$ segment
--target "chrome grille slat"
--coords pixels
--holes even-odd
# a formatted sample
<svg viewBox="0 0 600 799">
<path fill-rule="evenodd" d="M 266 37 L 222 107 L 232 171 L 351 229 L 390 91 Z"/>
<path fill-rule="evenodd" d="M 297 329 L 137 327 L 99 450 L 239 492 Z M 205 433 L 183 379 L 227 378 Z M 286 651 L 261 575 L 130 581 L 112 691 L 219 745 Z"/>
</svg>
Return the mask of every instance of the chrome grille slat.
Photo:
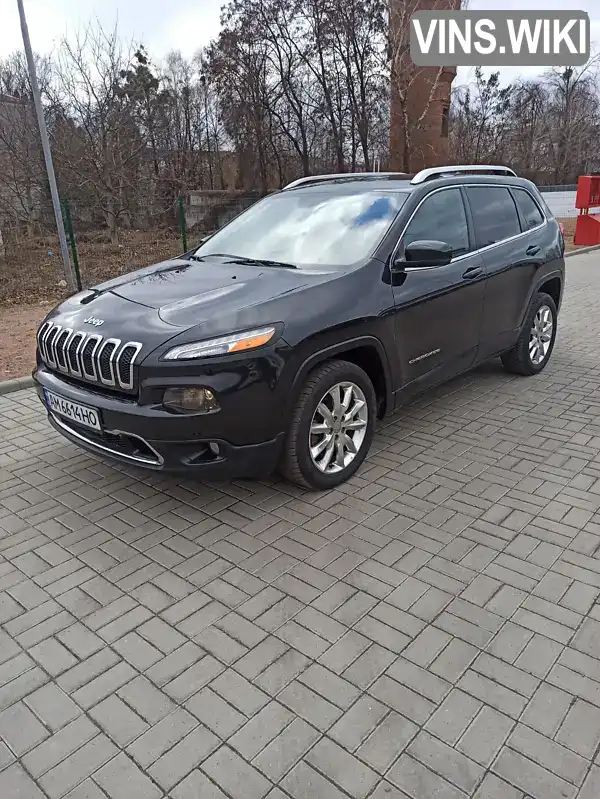
<svg viewBox="0 0 600 799">
<path fill-rule="evenodd" d="M 67 352 L 68 369 L 69 373 L 76 377 L 81 377 L 81 368 L 79 360 L 79 346 L 85 339 L 85 334 L 79 332 L 75 332 L 68 343 Z"/>
<path fill-rule="evenodd" d="M 54 344 L 54 350 L 58 369 L 63 372 L 68 372 L 67 363 L 67 353 L 68 343 L 73 333 L 72 329 L 65 328 L 55 337 Z"/>
<path fill-rule="evenodd" d="M 56 367 L 56 362 L 54 354 L 53 345 L 55 340 L 59 334 L 61 329 L 61 325 L 51 326 L 48 333 L 45 338 L 45 344 L 46 348 L 47 360 L 48 364 L 53 367 Z"/>
<path fill-rule="evenodd" d="M 46 361 L 46 356 L 44 344 L 44 338 L 51 326 L 51 323 L 45 322 L 40 328 L 37 335 L 38 345 L 42 358 Z"/>
<path fill-rule="evenodd" d="M 99 334 L 75 330 L 47 321 L 40 328 L 37 334 L 38 349 L 42 361 L 51 368 L 88 382 L 130 391 L 134 388 L 135 363 L 144 344 L 136 341 L 123 342 L 116 338 L 105 338 Z"/>
<path fill-rule="evenodd" d="M 129 389 L 133 389 L 134 375 L 134 363 L 143 345 L 138 342 L 127 342 L 121 349 L 116 357 L 115 364 L 115 373 L 120 385 L 124 388 Z M 129 364 L 125 364 L 122 359 L 127 350 L 133 350 Z M 123 369 L 126 369 L 127 378 L 123 378 Z"/>
<path fill-rule="evenodd" d="M 117 378 L 115 371 L 115 367 L 114 362 L 121 343 L 121 339 L 109 338 L 102 343 L 98 351 L 98 374 L 102 383 L 109 386 L 115 386 Z M 104 352 L 112 343 L 113 346 L 108 357 L 108 378 L 106 375 L 103 366 L 102 356 Z"/>
</svg>

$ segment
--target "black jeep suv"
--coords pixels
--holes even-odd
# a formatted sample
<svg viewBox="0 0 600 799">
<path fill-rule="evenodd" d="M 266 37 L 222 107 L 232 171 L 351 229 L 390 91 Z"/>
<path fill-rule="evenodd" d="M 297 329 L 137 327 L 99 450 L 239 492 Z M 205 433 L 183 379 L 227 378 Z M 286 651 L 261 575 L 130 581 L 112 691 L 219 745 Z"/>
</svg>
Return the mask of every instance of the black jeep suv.
<svg viewBox="0 0 600 799">
<path fill-rule="evenodd" d="M 68 439 L 93 452 L 154 469 L 192 473 L 211 478 L 266 476 L 278 467 L 287 478 L 306 488 L 327 490 L 354 474 L 369 451 L 377 418 L 394 411 L 407 397 L 498 355 L 510 372 L 533 376 L 545 368 L 553 348 L 564 283 L 564 243 L 562 232 L 534 185 L 505 167 L 454 166 L 422 171 L 414 176 L 385 173 L 305 177 L 260 200 L 185 256 L 137 271 L 74 295 L 49 313 L 39 328 L 35 381 L 52 425 Z"/>
</svg>

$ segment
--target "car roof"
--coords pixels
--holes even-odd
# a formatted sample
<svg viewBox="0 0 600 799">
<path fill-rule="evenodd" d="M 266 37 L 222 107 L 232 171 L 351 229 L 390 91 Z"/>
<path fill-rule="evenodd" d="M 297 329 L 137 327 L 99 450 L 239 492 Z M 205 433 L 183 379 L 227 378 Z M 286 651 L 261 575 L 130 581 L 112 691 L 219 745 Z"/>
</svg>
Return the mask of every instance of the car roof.
<svg viewBox="0 0 600 799">
<path fill-rule="evenodd" d="M 292 183 L 282 189 L 283 192 L 308 192 L 336 194 L 379 191 L 408 193 L 422 188 L 426 190 L 448 185 L 459 185 L 465 183 L 491 183 L 508 186 L 534 187 L 530 181 L 519 177 L 506 167 L 476 167 L 442 167 L 439 172 L 433 169 L 423 171 L 414 175 L 402 173 L 352 173 L 306 177 Z M 491 170 L 498 169 L 498 173 L 484 174 L 486 169 Z"/>
</svg>

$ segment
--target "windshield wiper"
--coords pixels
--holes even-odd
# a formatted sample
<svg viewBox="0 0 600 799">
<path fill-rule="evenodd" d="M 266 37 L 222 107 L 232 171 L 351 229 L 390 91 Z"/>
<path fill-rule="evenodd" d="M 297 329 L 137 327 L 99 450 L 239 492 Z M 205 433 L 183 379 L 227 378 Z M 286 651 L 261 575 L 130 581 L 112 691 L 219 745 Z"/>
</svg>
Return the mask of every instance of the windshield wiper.
<svg viewBox="0 0 600 799">
<path fill-rule="evenodd" d="M 195 260 L 202 261 L 211 256 L 218 257 L 227 258 L 231 263 L 253 265 L 258 265 L 270 267 L 276 267 L 294 269 L 298 268 L 293 264 L 274 260 L 250 258 L 250 257 L 239 256 L 226 253 L 209 253 L 205 256 L 201 256 L 195 255 L 191 257 Z"/>
</svg>

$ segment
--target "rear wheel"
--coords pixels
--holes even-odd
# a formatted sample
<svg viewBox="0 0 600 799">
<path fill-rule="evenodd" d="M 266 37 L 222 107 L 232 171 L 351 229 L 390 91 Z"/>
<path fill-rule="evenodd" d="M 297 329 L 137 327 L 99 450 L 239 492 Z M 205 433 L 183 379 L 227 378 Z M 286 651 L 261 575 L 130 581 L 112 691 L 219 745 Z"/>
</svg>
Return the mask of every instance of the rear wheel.
<svg viewBox="0 0 600 799">
<path fill-rule="evenodd" d="M 528 376 L 537 374 L 543 370 L 549 361 L 555 342 L 557 326 L 557 312 L 555 303 L 552 297 L 545 293 L 541 292 L 534 295 L 527 314 L 526 319 L 515 347 L 502 356 L 502 362 L 507 371 L 517 374 Z"/>
<path fill-rule="evenodd" d="M 316 368 L 310 375 L 296 403 L 285 444 L 281 467 L 282 474 L 289 480 L 303 487 L 319 490 L 329 489 L 341 484 L 357 471 L 369 451 L 373 438 L 377 404 L 373 385 L 364 371 L 351 362 L 337 360 L 328 362 Z"/>
</svg>

